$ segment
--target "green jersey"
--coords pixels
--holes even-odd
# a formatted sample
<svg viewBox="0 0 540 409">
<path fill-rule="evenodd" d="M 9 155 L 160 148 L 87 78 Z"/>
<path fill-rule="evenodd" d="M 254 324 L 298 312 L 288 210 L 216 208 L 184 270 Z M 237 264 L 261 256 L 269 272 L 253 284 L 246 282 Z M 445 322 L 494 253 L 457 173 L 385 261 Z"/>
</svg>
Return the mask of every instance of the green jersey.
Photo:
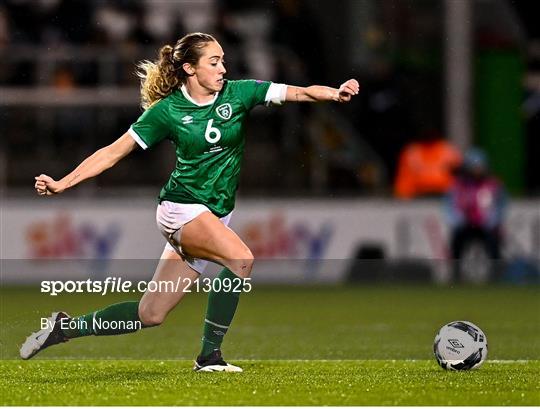
<svg viewBox="0 0 540 409">
<path fill-rule="evenodd" d="M 244 122 L 250 110 L 258 104 L 264 103 L 271 83 L 252 80 L 226 81 L 222 89 L 210 103 L 199 104 L 191 98 L 184 87 L 148 108 L 131 127 L 129 132 L 141 147 L 146 149 L 155 145 L 164 139 L 170 139 L 176 146 L 176 165 L 168 181 L 161 190 L 158 200 L 189 204 L 196 203 L 206 205 L 216 216 L 223 217 L 233 210 L 244 148 Z"/>
</svg>

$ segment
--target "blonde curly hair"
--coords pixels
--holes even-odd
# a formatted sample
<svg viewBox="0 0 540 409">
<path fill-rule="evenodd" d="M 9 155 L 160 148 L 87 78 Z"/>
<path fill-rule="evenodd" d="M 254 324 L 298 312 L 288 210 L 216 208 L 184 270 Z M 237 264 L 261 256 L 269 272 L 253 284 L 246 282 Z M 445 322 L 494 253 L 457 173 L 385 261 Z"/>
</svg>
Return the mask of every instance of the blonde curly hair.
<svg viewBox="0 0 540 409">
<path fill-rule="evenodd" d="M 170 45 L 165 45 L 159 50 L 158 57 L 156 61 L 143 60 L 137 64 L 137 68 L 136 75 L 140 78 L 141 82 L 140 88 L 141 92 L 141 106 L 145 110 L 160 100 L 165 98 L 182 85 L 186 80 L 188 75 L 182 67 L 183 64 L 188 63 L 192 65 L 196 65 L 202 55 L 202 51 L 207 43 L 217 41 L 212 35 L 198 32 L 188 34 L 177 41 L 174 47 Z"/>
</svg>

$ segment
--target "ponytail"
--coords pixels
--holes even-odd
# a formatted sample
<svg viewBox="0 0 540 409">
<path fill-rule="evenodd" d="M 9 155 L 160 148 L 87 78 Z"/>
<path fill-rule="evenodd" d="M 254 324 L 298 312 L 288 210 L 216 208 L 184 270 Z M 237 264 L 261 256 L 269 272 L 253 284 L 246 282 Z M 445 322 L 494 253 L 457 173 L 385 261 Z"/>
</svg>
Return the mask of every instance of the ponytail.
<svg viewBox="0 0 540 409">
<path fill-rule="evenodd" d="M 137 64 L 137 69 L 136 74 L 141 80 L 140 91 L 141 89 L 141 106 L 145 110 L 160 100 L 165 98 L 181 86 L 186 80 L 188 75 L 181 66 L 186 62 L 192 65 L 196 65 L 203 53 L 202 50 L 208 42 L 216 41 L 214 37 L 208 34 L 202 33 L 191 33 L 178 40 L 174 47 L 167 45 L 163 46 L 159 51 L 159 55 L 157 60 L 153 62 L 148 60 L 144 60 Z"/>
<path fill-rule="evenodd" d="M 159 50 L 159 56 L 158 60 L 154 62 L 147 60 L 141 61 L 137 66 L 138 70 L 136 72 L 137 76 L 141 79 L 141 105 L 143 109 L 147 109 L 158 101 L 166 97 L 179 87 L 180 83 L 180 79 L 177 73 L 178 70 L 173 61 L 173 47 L 166 45 Z"/>
</svg>

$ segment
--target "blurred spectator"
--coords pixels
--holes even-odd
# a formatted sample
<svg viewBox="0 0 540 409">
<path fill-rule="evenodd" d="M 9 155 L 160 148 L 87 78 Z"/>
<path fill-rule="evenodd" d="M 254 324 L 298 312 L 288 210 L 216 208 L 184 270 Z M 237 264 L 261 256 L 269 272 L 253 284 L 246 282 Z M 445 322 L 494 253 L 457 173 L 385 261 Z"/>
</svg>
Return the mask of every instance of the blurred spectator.
<svg viewBox="0 0 540 409">
<path fill-rule="evenodd" d="M 422 133 L 419 139 L 405 146 L 400 156 L 394 190 L 395 196 L 401 199 L 409 199 L 421 196 L 441 195 L 447 192 L 453 183 L 453 172 L 459 165 L 461 161 L 461 156 L 458 150 L 450 143 L 442 138 L 438 132 L 432 129 Z"/>
<path fill-rule="evenodd" d="M 113 3 L 101 3 L 97 9 L 94 16 L 96 23 L 105 35 L 105 37 L 111 44 L 118 44 L 126 41 L 133 30 L 134 30 L 136 21 L 135 17 L 129 13 L 129 11 Z"/>
<path fill-rule="evenodd" d="M 68 92 L 74 89 L 76 85 L 75 76 L 74 78 L 73 70 L 69 66 L 65 65 L 63 66 L 59 66 L 54 73 L 52 81 L 53 85 L 58 91 L 63 92 Z"/>
<path fill-rule="evenodd" d="M 453 260 L 460 260 L 473 243 L 481 244 L 487 256 L 492 260 L 497 260 L 501 258 L 501 231 L 506 205 L 506 193 L 500 182 L 489 173 L 486 155 L 480 149 L 471 149 L 465 155 L 462 167 L 457 174 L 455 181 L 445 200 L 445 211 L 450 229 L 451 253 Z M 460 263 L 456 263 L 456 274 L 458 278 L 462 277 Z"/>
<path fill-rule="evenodd" d="M 84 140 L 88 140 L 90 131 L 93 127 L 95 122 L 94 116 L 91 110 L 83 109 L 71 106 L 60 106 L 53 110 L 48 116 L 50 121 L 50 132 L 48 132 L 48 139 L 53 147 L 56 154 L 61 155 L 76 155 L 80 148 L 81 140 L 73 137 L 73 130 L 80 126 L 81 130 L 77 135 Z M 56 68 L 51 79 L 51 84 L 57 93 L 68 94 L 75 91 L 79 84 L 71 64 L 64 64 Z"/>
<path fill-rule="evenodd" d="M 363 193 L 375 191 L 380 188 L 385 178 L 384 166 L 380 158 L 357 131 L 350 124 L 345 117 L 336 112 L 320 107 L 316 107 L 311 115 L 306 118 L 307 128 L 313 151 L 312 161 L 316 164 L 313 168 L 311 181 L 313 185 L 320 189 L 324 186 L 332 186 L 333 189 L 342 190 L 353 189 L 356 193 L 360 189 Z"/>
</svg>

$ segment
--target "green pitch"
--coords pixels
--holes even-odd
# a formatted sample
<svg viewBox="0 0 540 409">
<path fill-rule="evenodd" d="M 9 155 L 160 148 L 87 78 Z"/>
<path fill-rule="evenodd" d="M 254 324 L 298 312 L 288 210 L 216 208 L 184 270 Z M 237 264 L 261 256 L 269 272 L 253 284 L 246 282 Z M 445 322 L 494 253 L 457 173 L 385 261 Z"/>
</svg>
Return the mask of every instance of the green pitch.
<svg viewBox="0 0 540 409">
<path fill-rule="evenodd" d="M 78 314 L 125 299 L 117 296 L 65 295 L 54 297 L 40 294 L 37 289 L 4 288 L 0 294 L 1 352 L 0 402 L 4 405 L 394 405 L 540 405 L 540 287 L 490 287 L 442 288 L 426 286 L 369 287 L 319 287 L 255 288 L 253 293 L 242 296 L 240 307 L 223 349 L 225 358 L 244 367 L 243 374 L 198 374 L 191 371 L 191 361 L 198 351 L 206 296 L 194 294 L 185 299 L 169 317 L 163 326 L 124 336 L 79 339 L 48 349 L 30 361 L 16 360 L 18 346 L 28 333 L 39 328 L 39 318 L 59 309 Z M 436 331 L 445 323 L 456 319 L 468 320 L 477 324 L 486 332 L 489 343 L 488 361 L 478 370 L 460 373 L 446 372 L 439 368 L 432 357 L 431 347 Z"/>
<path fill-rule="evenodd" d="M 531 405 L 540 403 L 538 377 L 540 370 L 540 362 L 503 364 L 488 363 L 479 371 L 458 373 L 443 372 L 435 367 L 432 361 L 238 361 L 246 370 L 241 374 L 200 374 L 191 372 L 189 361 L 63 361 L 3 362 L 2 367 L 2 404 L 14 405 L 270 405 Z"/>
</svg>

